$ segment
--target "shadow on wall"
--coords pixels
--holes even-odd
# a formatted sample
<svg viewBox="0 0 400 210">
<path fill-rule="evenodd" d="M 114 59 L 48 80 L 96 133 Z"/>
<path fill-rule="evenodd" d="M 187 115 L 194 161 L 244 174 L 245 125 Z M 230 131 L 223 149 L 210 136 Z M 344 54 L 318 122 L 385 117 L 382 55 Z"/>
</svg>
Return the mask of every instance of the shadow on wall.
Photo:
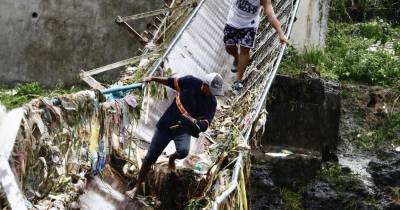
<svg viewBox="0 0 400 210">
<path fill-rule="evenodd" d="M 27 82 L 36 81 L 46 86 L 54 86 L 60 79 L 67 85 L 73 85 L 79 83 L 78 74 L 81 69 L 90 69 L 134 56 L 138 47 L 138 43 L 129 37 L 127 31 L 115 24 L 114 19 L 119 15 L 129 15 L 159 8 L 164 4 L 164 0 L 106 0 L 62 1 L 38 0 L 31 1 L 25 0 L 18 1 L 10 0 L 0 1 L 0 47 L 0 83 L 14 85 L 19 82 Z M 135 25 L 139 30 L 144 28 L 146 23 L 144 22 L 139 25 Z"/>
</svg>

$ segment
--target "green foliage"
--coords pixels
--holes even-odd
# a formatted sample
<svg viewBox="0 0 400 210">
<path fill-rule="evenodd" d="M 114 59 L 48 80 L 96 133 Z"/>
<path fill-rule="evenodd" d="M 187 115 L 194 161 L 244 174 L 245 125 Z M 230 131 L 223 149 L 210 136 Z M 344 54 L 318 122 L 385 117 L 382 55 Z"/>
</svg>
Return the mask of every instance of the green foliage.
<svg viewBox="0 0 400 210">
<path fill-rule="evenodd" d="M 0 90 L 0 102 L 9 108 L 14 108 L 20 106 L 25 103 L 31 100 L 32 99 L 44 94 L 45 92 L 35 81 L 34 83 L 22 84 L 18 84 L 14 90 L 6 89 L 4 89 Z"/>
<path fill-rule="evenodd" d="M 210 205 L 210 203 L 208 199 L 204 198 L 202 199 L 194 199 L 190 201 L 188 205 L 186 205 L 185 210 L 199 210 L 204 209 Z"/>
<path fill-rule="evenodd" d="M 318 48 L 314 48 L 306 49 L 304 53 L 300 53 L 290 46 L 287 56 L 281 66 L 281 71 L 283 74 L 294 75 L 300 74 L 303 72 L 314 73 L 322 76 L 323 78 L 333 80 L 337 80 L 338 76 L 329 71 L 326 66 L 326 63 L 329 62 L 327 55 L 323 50 Z"/>
<path fill-rule="evenodd" d="M 389 86 L 393 85 L 400 80 L 400 61 L 387 52 L 379 50 L 378 51 L 361 55 L 359 53 L 353 54 L 355 56 L 350 55 L 347 58 L 343 59 L 342 68 L 334 68 L 333 71 L 340 77 L 338 78 L 353 80 L 366 83 L 372 85 L 380 85 Z"/>
<path fill-rule="evenodd" d="M 368 42 L 375 41 L 375 42 L 379 41 L 383 44 L 391 40 L 400 36 L 399 32 L 399 28 L 394 25 L 387 22 L 382 19 L 378 19 L 372 21 L 360 23 L 350 24 L 331 21 L 329 24 L 329 36 L 346 37 L 352 38 L 356 37 L 363 38 L 367 38 Z"/>
<path fill-rule="evenodd" d="M 383 44 L 387 42 L 390 38 L 392 36 L 390 28 L 390 24 L 389 24 L 381 19 L 378 21 L 374 21 L 366 23 L 360 24 L 358 24 L 358 28 L 360 36 L 370 39 L 372 39 L 376 42 L 380 41 Z"/>
<path fill-rule="evenodd" d="M 351 80 L 359 82 L 362 82 L 373 85 L 392 85 L 400 80 L 400 61 L 388 52 L 382 50 L 372 51 L 367 49 L 377 40 L 384 42 L 391 38 L 386 37 L 385 27 L 379 26 L 377 22 L 372 22 L 370 23 L 363 23 L 351 25 L 344 24 L 332 23 L 330 28 L 329 35 L 327 42 L 327 49 L 329 60 L 327 67 L 342 80 Z"/>
<path fill-rule="evenodd" d="M 394 47 L 393 45 L 395 53 L 396 56 L 400 56 L 400 41 L 396 41 L 395 43 L 394 41 Z"/>
<path fill-rule="evenodd" d="M 302 197 L 303 189 L 298 191 L 297 192 L 287 188 L 281 188 L 280 190 L 280 194 L 281 194 L 284 207 L 283 209 L 288 210 L 302 210 L 304 209 L 302 205 Z"/>
<path fill-rule="evenodd" d="M 391 144 L 400 145 L 400 113 L 393 113 L 388 115 L 388 117 L 383 121 L 382 125 L 374 128 L 366 129 L 365 128 L 357 132 L 355 136 L 354 142 L 360 149 L 367 150 L 373 149 L 383 144 Z"/>
<path fill-rule="evenodd" d="M 338 21 L 343 21 L 347 22 L 348 21 L 352 21 L 352 19 L 348 11 L 346 3 L 347 3 L 346 0 L 331 0 L 330 5 L 330 19 L 332 19 Z"/>
<path fill-rule="evenodd" d="M 40 96 L 54 96 L 62 94 L 66 94 L 78 91 L 78 88 L 73 87 L 67 90 L 62 82 L 58 82 L 54 89 L 44 89 L 36 82 L 32 83 L 18 84 L 14 89 L 4 88 L 0 88 L 0 103 L 4 105 L 10 109 L 18 107 L 23 105 L 31 100 Z"/>
<path fill-rule="evenodd" d="M 330 0 L 330 19 L 335 21 L 350 22 L 355 22 L 366 21 L 378 17 L 383 17 L 392 20 L 396 23 L 396 13 L 400 8 L 400 2 L 397 0 L 344 0 Z"/>
<path fill-rule="evenodd" d="M 308 49 L 302 54 L 290 47 L 288 53 L 281 66 L 281 71 L 285 74 L 294 75 L 306 73 L 316 73 L 326 79 L 345 81 L 352 81 L 364 83 L 371 85 L 379 85 L 396 87 L 400 87 L 400 59 L 389 52 L 381 49 L 373 50 L 369 49 L 371 45 L 377 42 L 382 43 L 387 41 L 391 41 L 392 37 L 398 36 L 397 28 L 392 28 L 386 23 L 376 22 L 353 24 L 342 24 L 331 22 L 329 29 L 329 33 L 325 49 L 312 48 Z"/>
</svg>

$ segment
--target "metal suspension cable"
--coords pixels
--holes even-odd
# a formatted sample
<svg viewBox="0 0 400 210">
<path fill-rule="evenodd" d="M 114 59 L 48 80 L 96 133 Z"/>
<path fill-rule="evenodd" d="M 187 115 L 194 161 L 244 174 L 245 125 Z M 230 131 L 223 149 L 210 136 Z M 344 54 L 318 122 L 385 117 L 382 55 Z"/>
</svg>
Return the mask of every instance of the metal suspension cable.
<svg viewBox="0 0 400 210">
<path fill-rule="evenodd" d="M 231 193 L 238 187 L 238 181 L 240 169 L 242 167 L 243 159 L 243 152 L 241 151 L 238 156 L 234 169 L 232 177 L 232 181 L 229 188 L 226 190 L 219 196 L 214 201 L 212 209 L 214 210 L 218 210 L 219 205 L 225 200 L 226 200 Z M 266 86 L 264 90 L 256 110 L 255 114 L 252 119 L 254 121 L 260 113 L 263 107 L 269 91 L 283 57 L 285 49 L 288 46 L 284 43 L 281 47 L 279 54 L 273 69 L 271 73 Z M 289 38 L 291 33 L 292 28 L 298 8 L 300 0 L 296 0 L 296 2 L 291 16 L 286 35 Z M 252 130 L 250 125 L 245 134 L 245 141 L 248 142 Z"/>
</svg>

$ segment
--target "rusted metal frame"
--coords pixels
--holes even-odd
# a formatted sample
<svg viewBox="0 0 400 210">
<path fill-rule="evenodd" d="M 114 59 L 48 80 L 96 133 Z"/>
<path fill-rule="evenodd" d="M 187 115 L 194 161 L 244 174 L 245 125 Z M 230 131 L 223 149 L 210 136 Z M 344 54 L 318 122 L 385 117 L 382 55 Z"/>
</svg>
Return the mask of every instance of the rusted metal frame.
<svg viewBox="0 0 400 210">
<path fill-rule="evenodd" d="M 198 4 L 196 2 L 193 2 L 189 3 L 173 7 L 170 7 L 156 10 L 142 13 L 128 16 L 124 17 L 119 16 L 116 18 L 116 22 L 119 24 L 132 20 L 136 20 L 140 19 L 154 16 L 166 13 L 166 12 L 170 12 L 179 9 L 189 7 L 194 7 Z"/>
<path fill-rule="evenodd" d="M 146 75 L 151 76 L 153 76 L 156 71 L 161 67 L 164 60 L 169 54 L 172 50 L 174 46 L 175 46 L 177 42 L 181 37 L 185 30 L 193 20 L 196 15 L 201 7 L 205 1 L 206 0 L 201 0 L 200 2 L 192 12 L 190 16 L 188 18 L 185 23 L 180 30 L 175 36 L 173 40 L 171 42 L 161 58 L 158 60 L 152 68 L 152 69 L 148 71 Z"/>
<path fill-rule="evenodd" d="M 158 19 L 160 22 L 159 26 L 153 35 L 152 41 L 154 42 L 155 41 L 157 42 L 159 39 L 160 35 L 159 35 L 163 29 L 164 27 L 164 31 L 166 30 L 166 26 L 168 19 L 169 15 L 170 16 L 172 12 L 172 10 L 166 13 L 164 18 L 163 19 L 163 20 Z M 169 8 L 173 8 L 176 2 L 176 0 L 172 0 L 171 5 L 170 3 Z M 165 32 L 164 33 L 165 35 Z"/>
<path fill-rule="evenodd" d="M 103 89 L 105 88 L 102 84 L 92 77 L 92 75 L 98 74 L 103 72 L 123 66 L 140 59 L 143 58 L 147 57 L 152 54 L 148 54 L 144 56 L 139 56 L 131 58 L 111 64 L 101 67 L 88 71 L 81 70 L 80 74 L 80 78 L 85 82 L 91 87 L 97 89 Z M 121 22 L 122 17 L 118 16 L 116 20 L 117 23 L 121 25 L 127 29 L 130 35 L 130 36 L 139 41 L 139 43 L 143 46 L 144 46 L 149 42 L 148 38 L 141 35 L 135 30 L 126 22 Z M 175 2 L 175 0 L 171 3 L 170 7 L 171 9 L 172 7 Z M 166 21 L 166 18 L 164 18 L 163 21 Z M 149 51 L 147 51 L 143 53 L 147 53 Z M 186 5 L 181 5 L 184 6 L 188 6 Z"/>
<path fill-rule="evenodd" d="M 126 22 L 122 22 L 121 24 L 118 24 L 124 27 L 129 33 L 132 37 L 139 41 L 139 43 L 143 46 L 145 46 L 148 42 L 149 40 L 145 37 L 144 37 L 141 35 L 135 30 Z"/>
<path fill-rule="evenodd" d="M 193 2 L 177 6 L 174 7 L 175 1 L 175 0 L 170 4 L 171 5 L 167 8 L 161 9 L 143 13 L 133 15 L 124 17 L 118 16 L 116 19 L 116 23 L 120 25 L 123 25 L 136 40 L 138 40 L 141 45 L 144 46 L 151 40 L 158 40 L 159 35 L 163 28 L 167 21 L 168 17 L 170 13 L 176 10 L 183 8 L 193 7 L 197 6 L 197 2 Z M 141 19 L 154 16 L 161 15 L 161 14 L 166 16 L 163 20 L 158 19 L 160 23 L 159 27 L 155 26 L 154 26 L 156 30 L 154 32 L 150 32 L 146 31 L 144 32 L 151 36 L 151 38 L 148 38 L 138 33 L 133 27 L 128 24 L 128 21 Z"/>
<path fill-rule="evenodd" d="M 179 14 L 179 15 L 174 21 L 169 24 L 168 25 L 164 31 L 163 29 L 163 31 L 157 38 L 155 35 L 154 39 L 157 43 L 159 41 L 162 35 L 165 35 L 166 31 L 169 31 L 174 25 L 176 23 L 184 16 L 185 16 L 187 8 L 186 7 L 185 11 L 181 12 L 181 14 Z"/>
</svg>

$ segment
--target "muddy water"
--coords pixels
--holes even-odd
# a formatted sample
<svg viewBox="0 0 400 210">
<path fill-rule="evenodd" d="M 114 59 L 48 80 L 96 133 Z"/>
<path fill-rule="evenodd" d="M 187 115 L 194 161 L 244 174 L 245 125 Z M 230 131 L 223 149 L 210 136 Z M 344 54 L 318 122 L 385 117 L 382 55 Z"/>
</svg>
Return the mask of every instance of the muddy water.
<svg viewBox="0 0 400 210">
<path fill-rule="evenodd" d="M 344 153 L 339 155 L 339 164 L 345 166 L 349 167 L 352 171 L 354 173 L 358 175 L 363 182 L 368 188 L 369 191 L 372 191 L 374 186 L 375 186 L 372 180 L 371 174 L 367 172 L 368 164 L 371 160 L 371 157 L 365 156 L 367 155 L 357 154 L 349 154 Z"/>
</svg>

